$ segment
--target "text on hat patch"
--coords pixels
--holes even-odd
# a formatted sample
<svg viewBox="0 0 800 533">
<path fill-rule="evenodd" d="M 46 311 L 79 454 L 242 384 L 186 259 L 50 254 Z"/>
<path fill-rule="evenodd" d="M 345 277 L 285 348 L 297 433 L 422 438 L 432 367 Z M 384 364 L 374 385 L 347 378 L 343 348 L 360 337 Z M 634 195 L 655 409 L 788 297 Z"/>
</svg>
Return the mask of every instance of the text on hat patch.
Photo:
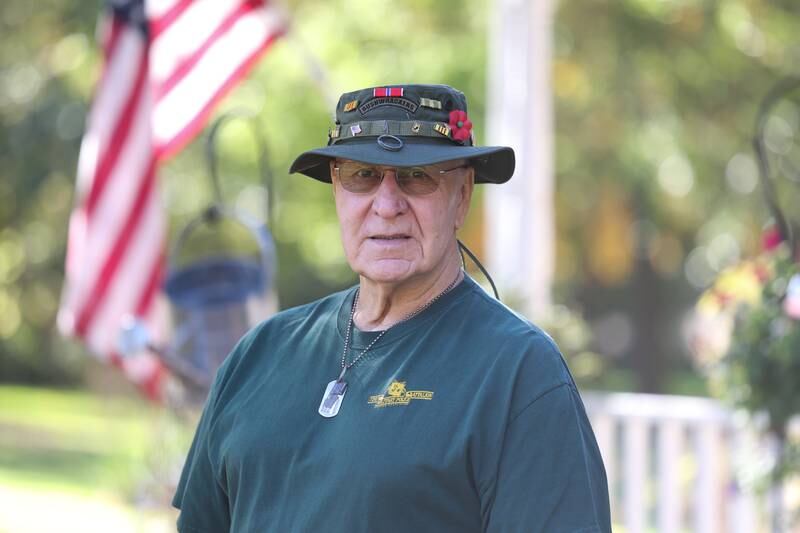
<svg viewBox="0 0 800 533">
<path fill-rule="evenodd" d="M 394 106 L 402 108 L 414 113 L 416 112 L 418 105 L 412 101 L 405 98 L 397 97 L 380 97 L 378 98 L 374 98 L 368 101 L 359 107 L 359 112 L 363 115 L 376 108 L 376 107 L 387 106 Z"/>
</svg>

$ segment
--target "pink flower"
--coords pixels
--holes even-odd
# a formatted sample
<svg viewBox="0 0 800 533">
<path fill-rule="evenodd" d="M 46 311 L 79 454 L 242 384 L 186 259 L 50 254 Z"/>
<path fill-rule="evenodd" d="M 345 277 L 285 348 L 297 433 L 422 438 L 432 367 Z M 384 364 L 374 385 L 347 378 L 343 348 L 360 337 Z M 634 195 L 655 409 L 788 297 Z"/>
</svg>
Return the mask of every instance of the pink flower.
<svg viewBox="0 0 800 533">
<path fill-rule="evenodd" d="M 768 228 L 763 232 L 762 237 L 762 246 L 763 250 L 768 252 L 772 251 L 780 245 L 784 240 L 782 235 L 778 227 L 773 225 Z"/>
<path fill-rule="evenodd" d="M 449 124 L 452 130 L 452 135 L 453 139 L 463 142 L 467 141 L 470 137 L 470 131 L 472 128 L 472 123 L 468 119 L 467 112 L 460 110 L 452 110 L 449 115 Z"/>
<path fill-rule="evenodd" d="M 790 279 L 783 305 L 784 312 L 791 318 L 795 320 L 800 320 L 800 274 L 796 274 Z"/>
</svg>

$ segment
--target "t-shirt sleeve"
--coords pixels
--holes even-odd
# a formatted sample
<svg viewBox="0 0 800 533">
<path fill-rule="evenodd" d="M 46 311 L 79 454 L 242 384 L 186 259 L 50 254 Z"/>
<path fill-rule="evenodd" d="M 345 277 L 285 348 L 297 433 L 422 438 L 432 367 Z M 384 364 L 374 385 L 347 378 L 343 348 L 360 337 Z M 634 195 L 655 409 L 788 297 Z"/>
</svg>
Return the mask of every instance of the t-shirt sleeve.
<svg viewBox="0 0 800 533">
<path fill-rule="evenodd" d="M 602 533 L 611 532 L 607 481 L 601 457 L 590 425 L 577 391 L 572 384 L 564 383 L 546 391 L 526 406 L 510 421 L 504 438 L 498 470 L 492 493 L 483 496 L 493 499 L 487 507 L 490 511 L 486 529 L 487 533 L 524 533 L 536 532 L 559 533 Z"/>
<path fill-rule="evenodd" d="M 216 397 L 216 388 L 212 386 L 191 446 L 172 502 L 173 506 L 181 510 L 177 523 L 178 531 L 182 533 L 214 533 L 230 531 L 230 515 L 227 494 L 225 488 L 221 482 L 211 458 L 211 451 L 209 441 Z"/>
<path fill-rule="evenodd" d="M 266 323 L 261 324 L 242 337 L 218 370 L 208 396 L 171 505 L 181 510 L 177 524 L 179 533 L 223 533 L 231 530 L 230 499 L 226 484 L 226 476 L 219 450 L 212 444 L 219 442 L 212 438 L 215 426 L 225 403 L 225 392 L 231 377 L 244 357 L 263 330 Z"/>
</svg>

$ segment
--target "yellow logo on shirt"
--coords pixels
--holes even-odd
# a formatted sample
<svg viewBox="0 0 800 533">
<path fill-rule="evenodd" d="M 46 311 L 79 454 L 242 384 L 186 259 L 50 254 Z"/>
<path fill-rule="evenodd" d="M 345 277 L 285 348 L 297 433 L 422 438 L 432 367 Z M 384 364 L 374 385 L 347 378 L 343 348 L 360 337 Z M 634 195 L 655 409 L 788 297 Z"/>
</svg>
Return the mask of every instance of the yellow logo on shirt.
<svg viewBox="0 0 800 533">
<path fill-rule="evenodd" d="M 387 394 L 391 397 L 401 397 L 406 393 L 405 382 L 393 381 L 387 389 Z"/>
<path fill-rule="evenodd" d="M 370 396 L 368 403 L 373 404 L 376 408 L 399 405 L 407 405 L 413 400 L 432 400 L 434 392 L 430 391 L 420 391 L 406 390 L 406 382 L 403 382 L 395 380 L 388 386 L 385 394 L 376 395 Z"/>
</svg>

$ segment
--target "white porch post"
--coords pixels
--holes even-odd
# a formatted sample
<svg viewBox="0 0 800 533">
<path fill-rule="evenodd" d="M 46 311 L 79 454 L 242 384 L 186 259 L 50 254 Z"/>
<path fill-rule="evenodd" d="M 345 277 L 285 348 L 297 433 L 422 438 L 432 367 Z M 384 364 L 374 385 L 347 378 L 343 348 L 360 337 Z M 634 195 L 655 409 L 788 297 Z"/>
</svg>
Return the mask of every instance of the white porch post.
<svg viewBox="0 0 800 533">
<path fill-rule="evenodd" d="M 532 318 L 542 315 L 552 302 L 550 293 L 554 267 L 553 119 L 551 81 L 552 29 L 556 0 L 495 0 L 490 34 L 487 145 L 506 145 L 514 148 L 517 160 L 515 175 L 506 185 L 486 186 L 486 236 L 489 271 L 494 276 L 504 299 Z"/>
</svg>

